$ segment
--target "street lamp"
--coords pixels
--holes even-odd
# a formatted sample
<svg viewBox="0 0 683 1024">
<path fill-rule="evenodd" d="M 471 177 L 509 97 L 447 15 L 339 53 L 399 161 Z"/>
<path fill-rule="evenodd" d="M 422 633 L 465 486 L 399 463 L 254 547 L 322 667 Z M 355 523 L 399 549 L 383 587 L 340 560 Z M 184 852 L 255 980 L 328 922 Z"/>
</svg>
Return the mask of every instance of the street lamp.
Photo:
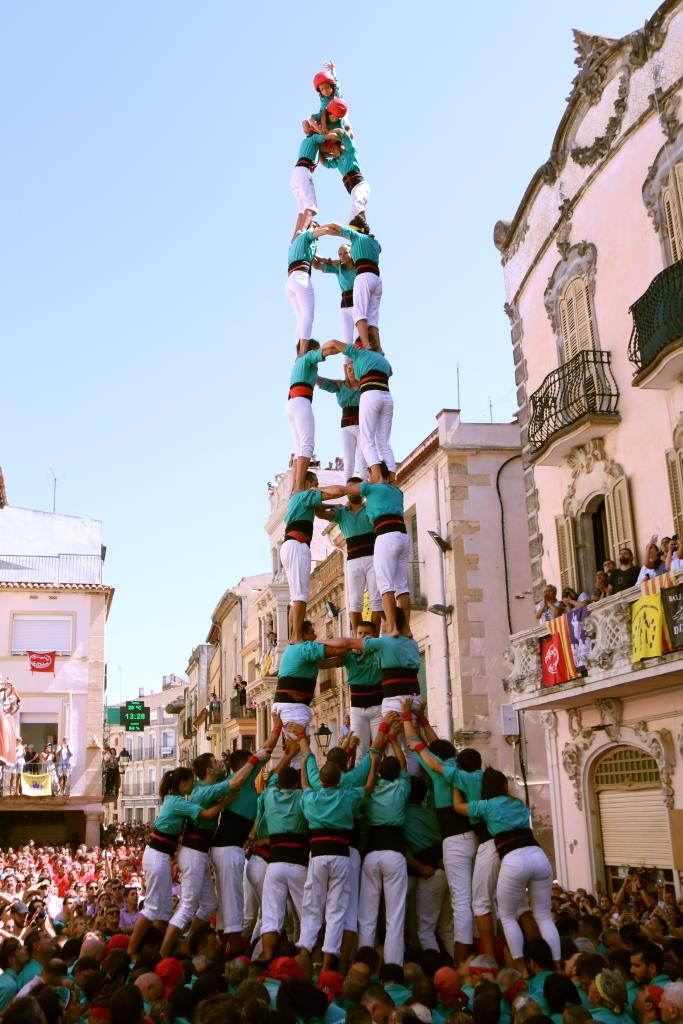
<svg viewBox="0 0 683 1024">
<path fill-rule="evenodd" d="M 454 605 L 446 605 L 445 574 L 445 567 L 444 563 L 446 554 L 452 551 L 452 544 L 448 538 L 444 538 L 437 531 L 428 530 L 429 537 L 433 540 L 439 551 L 440 570 L 439 575 L 439 591 L 440 601 L 428 607 L 429 612 L 442 617 L 444 661 L 445 698 L 445 704 L 447 719 L 447 739 L 452 742 L 453 736 L 453 723 L 450 668 L 450 651 L 447 618 L 454 612 Z M 437 492 L 437 510 L 438 508 L 438 490 Z"/>
<path fill-rule="evenodd" d="M 324 756 L 326 756 L 331 740 L 332 732 L 323 722 L 314 734 L 318 748 Z"/>
</svg>

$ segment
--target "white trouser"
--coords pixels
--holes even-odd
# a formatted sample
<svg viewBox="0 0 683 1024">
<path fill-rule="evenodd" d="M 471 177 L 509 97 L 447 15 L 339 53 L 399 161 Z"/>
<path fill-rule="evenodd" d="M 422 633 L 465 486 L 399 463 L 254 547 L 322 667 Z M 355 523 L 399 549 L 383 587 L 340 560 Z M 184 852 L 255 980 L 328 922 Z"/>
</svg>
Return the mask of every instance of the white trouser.
<svg viewBox="0 0 683 1024">
<path fill-rule="evenodd" d="M 286 573 L 290 594 L 291 602 L 300 601 L 307 602 L 309 594 L 311 566 L 311 551 L 309 545 L 290 538 L 284 541 L 280 550 L 280 558 Z"/>
<path fill-rule="evenodd" d="M 244 874 L 245 906 L 245 918 L 244 931 L 246 935 L 252 942 L 256 942 L 260 934 L 261 928 L 261 909 L 263 885 L 268 864 L 261 856 L 252 855 L 246 863 Z"/>
<path fill-rule="evenodd" d="M 288 399 L 285 409 L 292 433 L 295 456 L 311 459 L 314 453 L 315 443 L 315 421 L 311 401 L 304 397 L 296 397 Z"/>
<path fill-rule="evenodd" d="M 185 930 L 195 916 L 201 921 L 208 922 L 217 910 L 217 904 L 210 872 L 208 853 L 181 846 L 177 856 L 177 865 L 179 870 L 181 890 L 179 904 L 169 923 L 181 931 Z"/>
<path fill-rule="evenodd" d="M 214 870 L 218 901 L 217 930 L 230 934 L 240 933 L 244 926 L 244 869 L 245 859 L 243 847 L 225 846 L 223 847 L 212 847 L 210 851 L 210 860 Z"/>
<path fill-rule="evenodd" d="M 340 307 L 340 340 L 346 345 L 353 344 L 356 336 L 354 311 L 353 306 L 349 307 Z M 351 362 L 350 358 L 344 354 L 344 363 Z"/>
<path fill-rule="evenodd" d="M 169 855 L 160 851 L 153 849 L 148 844 L 144 851 L 142 861 L 142 868 L 145 878 L 145 901 L 141 914 L 151 921 L 167 921 L 171 918 L 173 901 L 172 884 L 171 859 Z"/>
<path fill-rule="evenodd" d="M 392 474 L 396 471 L 396 464 L 390 441 L 394 407 L 391 392 L 372 389 L 361 394 L 359 405 L 359 437 L 362 454 L 368 466 L 374 466 L 384 461 Z"/>
<path fill-rule="evenodd" d="M 408 574 L 408 569 L 410 545 L 407 534 L 399 531 L 392 531 L 377 536 L 375 541 L 374 556 L 374 562 L 375 576 L 378 588 L 381 594 L 392 592 L 397 596 L 409 593 Z"/>
<path fill-rule="evenodd" d="M 365 211 L 370 195 L 370 185 L 365 181 L 361 181 L 351 189 L 350 195 L 352 203 L 348 221 L 351 221 L 360 213 Z"/>
<path fill-rule="evenodd" d="M 402 964 L 404 953 L 404 929 L 407 892 L 407 869 L 405 857 L 396 851 L 383 850 L 368 853 L 363 861 L 359 906 L 359 946 L 374 946 L 375 942 L 381 892 L 383 888 L 386 914 L 386 931 L 384 943 L 384 962 Z"/>
<path fill-rule="evenodd" d="M 354 281 L 353 294 L 353 302 L 354 318 L 356 323 L 361 320 L 367 320 L 368 326 L 379 327 L 379 308 L 382 295 L 382 281 L 380 276 L 373 273 L 367 273 L 357 274 Z"/>
<path fill-rule="evenodd" d="M 288 898 L 290 896 L 297 915 L 301 918 L 304 888 L 306 880 L 307 867 L 290 863 L 278 862 L 268 864 L 263 885 L 261 933 L 280 933 L 283 929 Z"/>
<path fill-rule="evenodd" d="M 358 912 L 361 870 L 361 860 L 359 851 L 354 847 L 350 847 L 349 852 L 349 872 L 350 888 L 343 928 L 345 931 L 357 933 L 358 929 Z"/>
<path fill-rule="evenodd" d="M 272 706 L 272 711 L 280 716 L 281 721 L 285 730 L 288 724 L 304 725 L 307 732 L 312 718 L 312 712 L 311 707 L 305 704 L 296 702 L 281 702 L 277 701 Z"/>
<path fill-rule="evenodd" d="M 452 911 L 447 879 L 444 870 L 439 867 L 430 878 L 417 877 L 416 881 L 415 892 L 416 932 L 417 941 L 422 948 L 438 950 L 437 934 L 441 939 L 447 952 L 452 949 L 454 939 Z"/>
<path fill-rule="evenodd" d="M 312 333 L 315 305 L 315 296 L 310 274 L 303 270 L 297 270 L 288 275 L 285 292 L 293 307 L 297 322 L 297 339 L 311 339 Z"/>
<path fill-rule="evenodd" d="M 324 919 L 325 927 L 323 953 L 338 956 L 341 948 L 346 913 L 350 892 L 350 857 L 335 855 L 312 856 L 309 864 L 304 891 L 301 918 L 301 931 L 298 946 L 311 952 L 315 947 L 318 935 Z"/>
<path fill-rule="evenodd" d="M 358 763 L 372 745 L 372 741 L 378 730 L 382 717 L 381 705 L 375 705 L 368 708 L 350 708 L 350 729 L 359 740 L 356 755 Z"/>
<path fill-rule="evenodd" d="M 541 847 L 531 846 L 514 850 L 502 857 L 497 888 L 497 899 L 499 914 L 512 959 L 522 958 L 524 939 L 517 918 L 525 889 L 529 889 L 531 910 L 542 936 L 550 947 L 554 961 L 560 961 L 560 939 L 551 915 L 552 868 Z"/>
<path fill-rule="evenodd" d="M 347 573 L 347 606 L 349 612 L 361 613 L 363 609 L 365 589 L 368 591 L 370 610 L 374 612 L 382 611 L 382 600 L 377 586 L 373 555 L 366 555 L 355 558 L 347 559 L 346 567 Z"/>
<path fill-rule="evenodd" d="M 341 428 L 341 440 L 345 474 L 347 480 L 352 476 L 357 476 L 364 480 L 367 476 L 367 466 L 360 447 L 359 438 L 359 425 L 355 424 Z"/>
<path fill-rule="evenodd" d="M 314 215 L 317 211 L 317 202 L 313 176 L 311 172 L 308 168 L 301 166 L 295 166 L 290 177 L 290 186 L 297 204 L 298 212 L 311 211 Z"/>
<path fill-rule="evenodd" d="M 479 844 L 476 854 L 472 879 L 472 909 L 475 917 L 495 913 L 495 896 L 500 866 L 500 860 L 495 846 L 495 842 L 492 838 Z"/>
<path fill-rule="evenodd" d="M 478 843 L 473 830 L 458 835 L 447 837 L 443 842 L 443 859 L 450 892 L 455 931 L 455 941 L 467 945 L 473 943 L 472 878 L 474 862 Z"/>
</svg>

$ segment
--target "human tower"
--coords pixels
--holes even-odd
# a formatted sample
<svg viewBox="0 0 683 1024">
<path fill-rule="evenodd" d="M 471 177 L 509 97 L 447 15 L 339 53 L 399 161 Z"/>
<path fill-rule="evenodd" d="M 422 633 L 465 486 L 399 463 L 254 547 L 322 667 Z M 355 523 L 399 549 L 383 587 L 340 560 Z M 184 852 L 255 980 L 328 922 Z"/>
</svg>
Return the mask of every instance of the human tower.
<svg viewBox="0 0 683 1024">
<path fill-rule="evenodd" d="M 208 753 L 164 776 L 160 790 L 163 803 L 142 861 L 147 883 L 145 905 L 130 942 L 133 955 L 152 921 L 165 926 L 161 956 L 170 956 L 185 932 L 215 917 L 229 954 L 242 953 L 247 931 L 251 953 L 267 963 L 277 957 L 287 936 L 296 943 L 304 969 L 321 941 L 323 970 L 349 967 L 356 946 L 376 945 L 382 893 L 385 907 L 384 962 L 403 963 L 407 898 L 414 900 L 415 940 L 426 950 L 446 950 L 457 963 L 469 954 L 476 930 L 485 954 L 495 957 L 495 901 L 512 958 L 522 966 L 523 927 L 540 931 L 559 962 L 559 937 L 550 915 L 551 869 L 530 828 L 529 812 L 522 802 L 508 796 L 506 776 L 489 767 L 483 773 L 480 753 L 439 740 L 424 713 L 418 678 L 421 656 L 410 630 L 409 547 L 390 436 L 394 408 L 389 386 L 393 370 L 382 349 L 379 328 L 381 246 L 367 224 L 369 186 L 364 178 L 333 65 L 329 62 L 313 79 L 321 108 L 303 123 L 304 136 L 291 180 L 298 216 L 289 249 L 286 291 L 296 314 L 296 352 L 286 409 L 294 438 L 295 454 L 281 555 L 290 591 L 289 638 L 278 667 L 271 733 L 259 752 L 237 751 L 225 756 L 227 771 Z M 311 569 L 310 547 L 315 516 L 338 523 L 346 543 L 347 598 L 352 636 L 318 640 L 306 615 Z M 320 668 L 344 667 L 350 692 L 350 737 L 318 766 L 308 743 L 312 701 Z M 340 408 L 346 485 L 321 488 L 309 467 L 315 443 L 314 388 L 334 393 Z M 321 344 L 312 337 L 314 298 L 312 270 L 336 274 L 341 290 L 341 339 Z M 313 176 L 317 166 L 339 170 L 352 203 L 348 224 L 319 225 Z M 285 749 L 259 797 L 255 781 L 282 736 Z M 327 234 L 344 238 L 336 261 L 317 257 L 317 240 Z M 318 376 L 321 362 L 340 353 L 345 361 L 341 380 Z M 171 859 L 176 853 L 181 885 L 179 905 L 172 909 Z M 246 929 L 245 890 L 255 906 Z M 295 923 L 284 932 L 288 904 L 295 910 Z M 364 591 L 369 595 L 370 619 L 363 620 Z M 345 497 L 347 504 L 325 504 Z"/>
</svg>

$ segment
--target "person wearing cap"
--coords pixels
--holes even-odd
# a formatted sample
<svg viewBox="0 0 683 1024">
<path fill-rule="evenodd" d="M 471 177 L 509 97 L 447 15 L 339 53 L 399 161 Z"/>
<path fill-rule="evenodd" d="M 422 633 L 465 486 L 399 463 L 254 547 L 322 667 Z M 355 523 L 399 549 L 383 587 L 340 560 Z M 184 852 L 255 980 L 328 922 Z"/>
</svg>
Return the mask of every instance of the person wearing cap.
<svg viewBox="0 0 683 1024">
<path fill-rule="evenodd" d="M 183 967 L 181 961 L 172 957 L 167 957 L 158 962 L 154 970 L 155 974 L 160 978 L 163 986 L 163 998 L 167 1000 L 172 992 L 184 977 Z"/>
<path fill-rule="evenodd" d="M 327 137 L 322 159 L 325 167 L 339 170 L 344 185 L 351 198 L 351 208 L 348 222 L 353 223 L 357 217 L 363 224 L 365 212 L 370 195 L 370 187 L 360 170 L 357 151 L 350 134 L 341 122 L 349 109 L 344 100 L 335 97 L 327 107 L 328 123 L 339 132 L 338 137 Z"/>
<path fill-rule="evenodd" d="M 356 274 L 353 287 L 354 322 L 363 348 L 381 352 L 379 328 L 379 309 L 382 296 L 382 283 L 379 266 L 381 246 L 370 230 L 363 214 L 359 214 L 345 227 L 334 221 L 318 229 L 318 237 L 325 235 L 342 236 L 349 241 Z"/>
<path fill-rule="evenodd" d="M 306 350 L 304 343 L 311 339 L 315 309 L 315 297 L 311 277 L 311 271 L 317 248 L 317 239 L 325 232 L 312 220 L 309 227 L 295 236 L 288 249 L 288 272 L 285 293 L 291 304 L 296 318 L 296 341 L 299 354 L 303 354 Z"/>
<path fill-rule="evenodd" d="M 341 409 L 341 439 L 345 476 L 347 481 L 355 477 L 363 481 L 367 476 L 367 467 L 359 443 L 359 416 L 360 388 L 354 373 L 351 361 L 347 360 L 344 365 L 345 380 L 333 380 L 317 376 L 316 385 L 323 390 L 336 395 L 337 402 Z"/>
<path fill-rule="evenodd" d="M 301 918 L 301 929 L 298 944 L 301 957 L 310 962 L 310 956 L 316 945 L 321 926 L 325 923 L 322 971 L 334 969 L 341 950 L 350 885 L 350 871 L 349 852 L 355 819 L 359 814 L 364 798 L 374 786 L 377 753 L 372 754 L 372 765 L 365 787 L 342 788 L 340 784 L 342 773 L 338 765 L 328 761 L 320 770 L 321 790 L 312 789 L 308 782 L 307 762 L 312 756 L 307 737 L 300 734 L 299 743 L 303 758 L 301 770 L 301 784 L 304 791 L 301 803 L 302 811 L 308 822 L 311 836 L 311 853 L 304 891 Z"/>
<path fill-rule="evenodd" d="M 318 366 L 325 358 L 318 341 L 311 339 L 303 343 L 303 354 L 297 354 L 290 377 L 290 383 L 285 411 L 291 427 L 294 447 L 294 460 L 292 470 L 292 493 L 304 491 L 305 480 L 315 448 L 315 421 L 313 411 L 313 394 L 317 379 Z"/>
<path fill-rule="evenodd" d="M 280 560 L 286 574 L 290 593 L 289 630 L 290 644 L 300 644 L 303 639 L 303 626 L 310 587 L 311 559 L 310 545 L 312 540 L 315 509 L 323 500 L 332 500 L 345 496 L 344 487 L 337 485 L 319 488 L 317 475 L 304 469 L 299 485 L 293 488 L 284 516 L 285 534 L 280 550 Z M 296 463 L 301 462 L 303 468 L 307 460 L 297 458 L 294 471 L 298 483 L 300 474 Z M 278 671 L 283 671 L 280 664 Z"/>
<path fill-rule="evenodd" d="M 353 290 L 356 274 L 349 243 L 345 243 L 339 246 L 337 260 L 320 257 L 316 254 L 313 263 L 313 268 L 327 274 L 335 274 L 341 291 L 340 310 L 340 330 L 341 340 L 346 344 L 353 344 L 356 335 L 353 305 Z M 345 363 L 348 364 L 349 360 L 345 355 Z"/>
<path fill-rule="evenodd" d="M 349 495 L 347 506 L 318 506 L 315 511 L 316 516 L 338 525 L 346 543 L 347 602 L 351 631 L 354 635 L 362 619 L 365 593 L 367 590 L 372 622 L 377 633 L 382 619 L 382 601 L 376 582 L 374 562 L 375 535 L 367 513 L 364 500 L 360 494 Z M 347 484 L 363 484 L 362 478 L 349 476 Z"/>
<path fill-rule="evenodd" d="M 359 441 L 362 454 L 369 470 L 369 480 L 373 483 L 381 483 L 383 479 L 380 467 L 385 462 L 389 476 L 392 481 L 396 471 L 396 464 L 391 442 L 394 403 L 389 387 L 389 379 L 393 374 L 392 365 L 381 353 L 350 345 L 344 346 L 339 340 L 331 339 L 323 345 L 322 352 L 326 356 L 341 352 L 350 358 L 354 375 L 359 383 Z"/>
<path fill-rule="evenodd" d="M 341 134 L 341 128 L 325 134 L 316 133 L 309 128 L 304 138 L 300 145 L 298 158 L 290 177 L 290 186 L 297 206 L 298 214 L 293 235 L 291 241 L 293 242 L 297 235 L 309 228 L 317 211 L 317 201 L 313 176 L 319 157 L 320 147 L 326 143 L 338 142 Z"/>
<path fill-rule="evenodd" d="M 239 788 L 236 799 L 222 811 L 211 844 L 209 855 L 213 869 L 218 901 L 217 930 L 226 937 L 230 954 L 240 952 L 244 922 L 244 880 L 245 858 L 244 847 L 252 830 L 257 813 L 257 800 L 256 783 L 266 761 L 260 761 L 251 767 L 248 775 Z M 230 755 L 228 781 L 249 762 L 249 751 L 237 750 Z M 274 712 L 272 732 L 264 747 L 272 753 L 282 731 L 282 724 L 278 715 Z"/>
</svg>

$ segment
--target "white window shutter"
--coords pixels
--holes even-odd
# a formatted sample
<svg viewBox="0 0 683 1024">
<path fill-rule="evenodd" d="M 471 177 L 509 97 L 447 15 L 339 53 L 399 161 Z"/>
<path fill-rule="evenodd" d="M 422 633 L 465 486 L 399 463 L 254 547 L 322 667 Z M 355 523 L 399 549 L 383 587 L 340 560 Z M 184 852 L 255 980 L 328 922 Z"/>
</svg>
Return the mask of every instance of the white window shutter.
<svg viewBox="0 0 683 1024">
<path fill-rule="evenodd" d="M 675 531 L 681 534 L 683 525 L 681 522 L 681 515 L 683 511 L 683 481 L 681 473 L 680 453 L 673 449 L 665 453 L 672 512 Z"/>
<path fill-rule="evenodd" d="M 595 348 L 595 334 L 588 291 L 585 281 L 579 277 L 571 281 L 566 288 L 560 304 L 560 315 L 564 354 L 564 362 L 568 361 L 583 350 L 591 350 Z"/>
<path fill-rule="evenodd" d="M 555 516 L 559 564 L 560 568 L 560 577 L 558 590 L 560 594 L 567 587 L 578 590 L 576 564 L 574 521 L 570 516 Z"/>
<path fill-rule="evenodd" d="M 622 475 L 613 484 L 605 496 L 605 502 L 609 541 L 609 549 L 608 556 L 618 563 L 619 549 L 625 546 L 635 553 L 635 536 L 627 476 Z"/>
<path fill-rule="evenodd" d="M 57 654 L 68 655 L 72 654 L 72 620 L 71 616 L 33 615 L 15 614 L 12 619 L 12 654 L 22 654 L 28 651 L 43 652 L 55 651 Z"/>
<path fill-rule="evenodd" d="M 683 232 L 681 228 L 681 209 L 674 175 L 673 171 L 670 181 L 670 186 L 663 191 L 662 200 L 670 246 L 672 262 L 677 262 L 683 254 Z"/>
</svg>

